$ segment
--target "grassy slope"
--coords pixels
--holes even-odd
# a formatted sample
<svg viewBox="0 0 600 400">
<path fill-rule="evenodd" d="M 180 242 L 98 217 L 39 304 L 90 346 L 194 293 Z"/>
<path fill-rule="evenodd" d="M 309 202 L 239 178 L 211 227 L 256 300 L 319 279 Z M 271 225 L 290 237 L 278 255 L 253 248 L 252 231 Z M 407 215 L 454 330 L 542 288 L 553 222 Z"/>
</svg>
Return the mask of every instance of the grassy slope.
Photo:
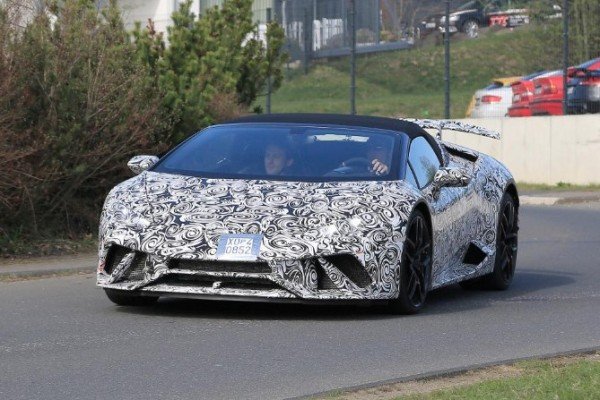
<svg viewBox="0 0 600 400">
<path fill-rule="evenodd" d="M 357 110 L 359 114 L 398 115 L 439 118 L 443 116 L 443 79 L 444 57 L 443 46 L 429 46 L 405 51 L 400 51 L 360 56 L 357 63 Z M 451 46 L 451 115 L 456 118 L 463 117 L 468 104 L 474 91 L 487 85 L 491 78 L 525 74 L 536 70 L 556 67 L 559 61 L 546 57 L 543 51 L 544 43 L 540 43 L 539 35 L 535 35 L 527 28 L 511 32 L 505 30 L 494 32 L 490 31 L 477 40 L 452 41 Z M 272 112 L 349 112 L 349 71 L 348 58 L 315 64 L 307 76 L 298 71 L 292 71 L 290 76 L 272 97 Z"/>
<path fill-rule="evenodd" d="M 587 360 L 564 366 L 556 366 L 550 361 L 533 361 L 517 364 L 522 368 L 528 371 L 522 376 L 492 380 L 464 387 L 446 390 L 442 390 L 427 394 L 408 396 L 395 399 L 418 400 L 452 400 L 457 399 L 486 400 L 490 399 L 507 400 L 527 399 L 531 400 L 564 399 L 582 400 L 589 399 L 598 399 L 600 395 L 600 362 Z"/>
</svg>

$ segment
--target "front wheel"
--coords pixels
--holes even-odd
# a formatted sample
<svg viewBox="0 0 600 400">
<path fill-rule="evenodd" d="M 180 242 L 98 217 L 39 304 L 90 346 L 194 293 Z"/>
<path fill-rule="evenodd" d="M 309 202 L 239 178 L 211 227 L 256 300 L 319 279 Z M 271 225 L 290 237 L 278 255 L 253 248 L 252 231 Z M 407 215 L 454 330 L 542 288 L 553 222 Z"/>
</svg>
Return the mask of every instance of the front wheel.
<svg viewBox="0 0 600 400">
<path fill-rule="evenodd" d="M 469 20 L 463 24 L 463 31 L 467 36 L 468 37 L 472 39 L 478 37 L 479 33 L 479 26 L 476 20 Z"/>
<path fill-rule="evenodd" d="M 402 254 L 399 284 L 399 297 L 390 302 L 391 311 L 398 314 L 414 314 L 420 311 L 424 306 L 427 293 L 427 281 L 431 267 L 432 259 L 432 243 L 431 236 L 427 221 L 423 214 L 419 211 L 415 211 L 409 220 L 406 232 L 406 237 Z"/>
<path fill-rule="evenodd" d="M 114 303 L 121 306 L 149 306 L 153 304 L 158 300 L 158 296 L 143 296 L 133 295 L 124 290 L 110 289 L 104 289 L 105 292 L 108 298 Z"/>
</svg>

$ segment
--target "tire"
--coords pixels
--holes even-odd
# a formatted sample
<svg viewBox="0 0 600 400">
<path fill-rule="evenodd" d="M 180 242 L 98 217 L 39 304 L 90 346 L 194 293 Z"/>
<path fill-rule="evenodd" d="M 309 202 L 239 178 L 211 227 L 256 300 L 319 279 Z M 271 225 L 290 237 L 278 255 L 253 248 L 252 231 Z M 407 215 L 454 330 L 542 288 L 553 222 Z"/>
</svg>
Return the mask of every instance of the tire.
<svg viewBox="0 0 600 400">
<path fill-rule="evenodd" d="M 477 21 L 475 20 L 468 20 L 462 25 L 462 29 L 461 30 L 466 34 L 468 38 L 473 39 L 478 37 L 479 35 L 479 25 Z"/>
<path fill-rule="evenodd" d="M 149 306 L 154 304 L 158 300 L 159 296 L 145 296 L 133 295 L 124 290 L 110 289 L 104 289 L 107 296 L 112 302 L 120 306 Z"/>
<path fill-rule="evenodd" d="M 426 219 L 421 211 L 414 211 L 407 224 L 406 237 L 401 261 L 399 283 L 399 293 L 398 298 L 390 301 L 390 310 L 396 314 L 414 314 L 419 312 L 423 307 L 425 303 L 428 287 L 428 281 L 431 269 L 432 257 L 432 242 L 430 230 Z"/>
<path fill-rule="evenodd" d="M 506 290 L 512 282 L 516 266 L 518 247 L 518 209 L 516 206 L 514 198 L 509 194 L 505 193 L 500 204 L 496 242 L 496 257 L 493 272 L 485 277 L 484 281 L 491 289 L 500 290 Z"/>
</svg>

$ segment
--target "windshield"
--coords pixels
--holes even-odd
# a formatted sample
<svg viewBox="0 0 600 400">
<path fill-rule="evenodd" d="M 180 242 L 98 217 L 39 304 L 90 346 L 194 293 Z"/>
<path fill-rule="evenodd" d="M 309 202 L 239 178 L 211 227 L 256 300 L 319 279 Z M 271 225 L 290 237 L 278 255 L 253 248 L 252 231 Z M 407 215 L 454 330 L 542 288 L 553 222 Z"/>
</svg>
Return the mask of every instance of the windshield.
<svg viewBox="0 0 600 400">
<path fill-rule="evenodd" d="M 169 153 L 154 167 L 153 171 L 212 178 L 256 179 L 302 181 L 386 180 L 398 179 L 401 162 L 399 156 L 401 145 L 408 140 L 405 134 L 370 128 L 330 126 L 310 126 L 298 124 L 255 123 L 221 125 L 210 127 L 195 135 Z"/>
</svg>

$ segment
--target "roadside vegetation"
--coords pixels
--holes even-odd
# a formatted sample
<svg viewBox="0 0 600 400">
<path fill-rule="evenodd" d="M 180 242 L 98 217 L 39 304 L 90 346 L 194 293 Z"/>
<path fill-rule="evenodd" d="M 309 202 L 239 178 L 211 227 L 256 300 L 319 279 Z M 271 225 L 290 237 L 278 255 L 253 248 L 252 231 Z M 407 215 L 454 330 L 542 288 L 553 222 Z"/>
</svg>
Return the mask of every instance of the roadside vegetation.
<svg viewBox="0 0 600 400">
<path fill-rule="evenodd" d="M 531 11 L 532 24 L 511 30 L 497 27 L 483 29 L 479 39 L 467 40 L 462 33 L 453 36 L 451 42 L 451 118 L 463 118 L 468 105 L 475 91 L 490 84 L 493 78 L 525 75 L 538 71 L 559 69 L 562 65 L 562 18 L 548 18 L 548 12 L 555 2 L 544 0 L 526 2 Z M 431 34 L 420 46 L 407 50 L 368 55 L 358 55 L 357 60 L 357 94 L 356 101 L 358 113 L 388 116 L 407 116 L 419 118 L 442 118 L 444 114 L 444 49 L 440 35 Z M 272 98 L 272 112 L 349 112 L 349 57 L 314 61 L 307 76 L 303 74 L 303 68 L 288 69 L 281 89 Z M 572 0 L 570 8 L 570 64 L 575 65 L 600 55 L 600 3 L 596 0 Z"/>
<path fill-rule="evenodd" d="M 173 24 L 166 38 L 156 32 L 151 22 L 147 27 L 138 26 L 133 35 L 126 31 L 115 0 L 99 12 L 94 3 L 87 0 L 54 1 L 32 18 L 21 15 L 14 2 L 0 2 L 0 256 L 15 253 L 44 252 L 39 243 L 53 243 L 50 248 L 70 240 L 78 241 L 95 233 L 103 200 L 111 186 L 131 176 L 126 166 L 127 159 L 136 154 L 157 154 L 171 147 L 206 125 L 248 112 L 270 75 L 275 89 L 282 80 L 281 67 L 286 57 L 280 50 L 284 32 L 277 24 L 270 24 L 267 31 L 267 46 L 257 39 L 257 26 L 252 21 L 251 0 L 227 0 L 221 8 L 215 8 L 201 18 L 194 16 L 189 0 L 173 16 Z"/>
<path fill-rule="evenodd" d="M 495 399 L 502 400 L 518 400 L 522 399 L 533 400 L 560 399 L 587 400 L 597 399 L 600 392 L 600 354 L 596 353 L 552 358 L 554 359 L 524 361 L 509 365 L 502 365 L 436 378 L 405 382 L 343 393 L 335 393 L 321 399 L 344 400 L 456 400 L 462 399 L 481 400 Z"/>
<path fill-rule="evenodd" d="M 389 52 L 371 55 L 362 55 L 357 58 L 357 113 L 362 114 L 371 114 L 387 116 L 406 116 L 426 118 L 442 118 L 444 108 L 444 47 L 440 45 L 429 45 L 408 50 Z M 463 118 L 469 102 L 475 90 L 487 86 L 493 78 L 522 75 L 541 70 L 552 70 L 561 66 L 560 47 L 550 41 L 549 36 L 544 36 L 545 30 L 551 28 L 524 27 L 511 32 L 505 29 L 488 29 L 480 38 L 473 40 L 452 40 L 451 45 L 451 118 Z M 347 113 L 349 109 L 349 61 L 347 57 L 341 59 L 315 62 L 306 76 L 300 69 L 287 71 L 288 75 L 281 88 L 272 98 L 272 111 L 277 112 L 336 112 Z"/>
</svg>

